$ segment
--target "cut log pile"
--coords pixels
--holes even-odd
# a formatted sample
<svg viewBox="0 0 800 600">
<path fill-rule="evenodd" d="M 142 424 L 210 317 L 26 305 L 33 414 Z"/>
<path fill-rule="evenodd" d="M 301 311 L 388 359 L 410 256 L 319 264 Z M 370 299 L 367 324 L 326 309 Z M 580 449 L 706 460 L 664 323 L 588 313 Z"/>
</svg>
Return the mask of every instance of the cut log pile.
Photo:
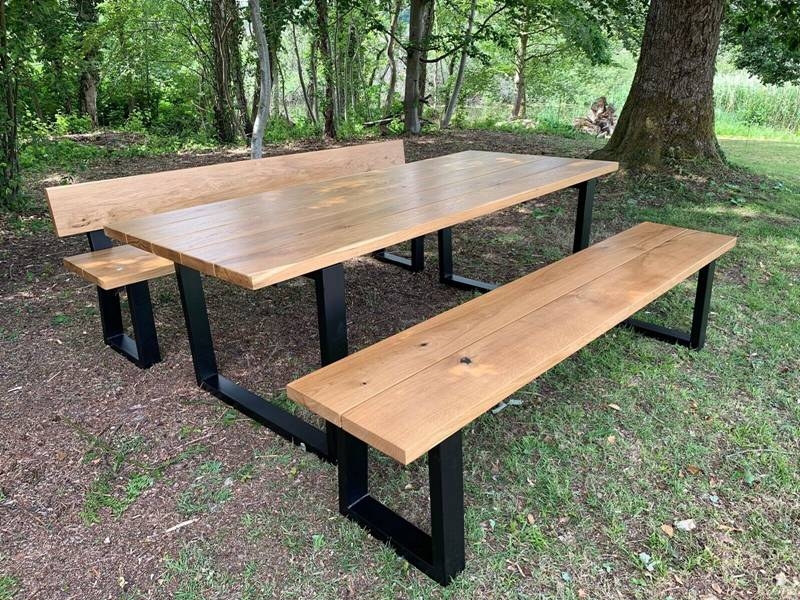
<svg viewBox="0 0 800 600">
<path fill-rule="evenodd" d="M 613 105 L 608 103 L 604 96 L 597 99 L 591 106 L 586 117 L 578 117 L 573 121 L 573 125 L 576 130 L 598 137 L 608 138 L 612 135 L 618 119 Z"/>
</svg>

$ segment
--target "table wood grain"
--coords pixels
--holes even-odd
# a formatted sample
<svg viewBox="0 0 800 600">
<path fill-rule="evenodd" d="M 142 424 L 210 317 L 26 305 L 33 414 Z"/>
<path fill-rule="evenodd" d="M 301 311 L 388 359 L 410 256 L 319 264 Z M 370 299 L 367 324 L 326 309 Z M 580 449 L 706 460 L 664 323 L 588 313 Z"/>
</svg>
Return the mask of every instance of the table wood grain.
<svg viewBox="0 0 800 600">
<path fill-rule="evenodd" d="M 204 205 L 107 224 L 105 231 L 111 237 L 199 271 L 249 289 L 258 289 L 469 220 L 613 172 L 619 167 L 615 162 L 492 152 L 468 151 L 374 171 L 305 184 Z"/>
</svg>

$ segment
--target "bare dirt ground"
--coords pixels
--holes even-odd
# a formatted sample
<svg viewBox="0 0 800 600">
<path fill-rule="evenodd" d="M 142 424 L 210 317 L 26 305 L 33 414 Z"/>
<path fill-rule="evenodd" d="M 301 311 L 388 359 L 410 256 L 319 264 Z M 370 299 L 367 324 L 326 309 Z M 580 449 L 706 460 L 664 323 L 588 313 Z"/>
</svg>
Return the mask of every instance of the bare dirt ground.
<svg viewBox="0 0 800 600">
<path fill-rule="evenodd" d="M 15 577 L 16 598 L 416 597 L 441 594 L 425 578 L 398 567 L 393 555 L 337 515 L 335 470 L 233 412 L 195 385 L 176 284 L 167 276 L 151 283 L 164 362 L 141 371 L 104 346 L 100 338 L 95 289 L 62 269 L 61 257 L 86 250 L 85 238 L 57 239 L 43 217 L 17 220 L 1 216 L 0 267 L 0 572 Z M 285 384 L 318 364 L 313 283 L 299 279 L 253 293 L 207 279 L 206 290 L 220 363 L 229 376 L 267 396 L 278 397 Z M 455 262 L 466 275 L 503 283 L 569 252 L 576 193 L 567 191 L 457 227 Z M 425 273 L 414 274 L 364 258 L 347 263 L 349 347 L 356 350 L 454 306 L 470 295 L 437 284 L 432 240 Z M 408 161 L 469 149 L 586 156 L 594 143 L 531 135 L 461 132 L 406 141 Z M 44 185 L 66 178 L 83 181 L 246 158 L 239 150 L 150 157 L 94 160 L 82 173 L 45 173 L 27 186 L 41 200 Z M 401 470 L 384 463 L 376 484 L 403 509 L 425 520 L 426 472 L 424 464 Z M 481 448 L 481 425 L 466 440 L 473 463 L 467 465 L 467 507 L 488 501 L 474 473 L 499 469 L 488 448 Z M 615 218 L 613 207 L 623 201 L 616 185 L 600 183 L 595 240 L 620 230 L 624 220 Z M 517 596 L 506 584 L 471 582 L 472 597 Z M 277 153 L 311 150 L 322 144 L 301 143 L 273 149 Z M 612 579 L 590 597 L 616 597 Z M 484 521 L 470 525 L 476 530 L 489 527 Z M 388 587 L 385 581 L 406 578 Z M 504 563 L 497 571 L 514 570 Z"/>
</svg>

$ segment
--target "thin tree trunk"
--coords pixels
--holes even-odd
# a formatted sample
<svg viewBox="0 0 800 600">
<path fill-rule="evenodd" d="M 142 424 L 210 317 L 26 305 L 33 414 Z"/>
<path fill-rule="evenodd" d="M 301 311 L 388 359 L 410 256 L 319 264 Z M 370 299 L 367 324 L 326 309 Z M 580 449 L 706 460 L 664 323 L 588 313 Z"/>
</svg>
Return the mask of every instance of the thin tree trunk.
<svg viewBox="0 0 800 600">
<path fill-rule="evenodd" d="M 0 113 L 0 180 L 0 207 L 11 207 L 18 198 L 19 190 L 19 176 L 20 170 L 18 152 L 18 120 L 16 112 L 18 93 L 16 74 L 11 61 L 8 39 L 8 28 L 6 14 L 6 0 L 0 0 L 0 86 L 3 90 L 2 109 Z"/>
<path fill-rule="evenodd" d="M 419 79 L 418 87 L 419 91 L 418 114 L 421 120 L 423 116 L 424 107 L 427 101 L 427 70 L 428 64 L 426 60 L 430 43 L 430 38 L 433 32 L 435 7 L 435 0 L 431 0 L 428 4 L 427 11 L 424 18 L 424 28 L 422 38 L 422 47 L 420 56 Z"/>
<path fill-rule="evenodd" d="M 394 49 L 398 26 L 398 22 L 403 2 L 402 0 L 396 0 L 393 11 L 392 21 L 390 27 L 387 49 L 386 52 L 389 64 L 389 81 L 386 99 L 384 106 L 384 115 L 390 114 L 396 91 L 397 77 L 397 64 Z"/>
<path fill-rule="evenodd" d="M 315 126 L 316 124 L 316 117 L 314 113 L 313 106 L 309 95 L 309 91 L 306 85 L 303 71 L 303 67 L 299 52 L 294 22 L 292 24 L 292 34 L 294 50 L 297 66 L 298 76 L 303 97 L 309 118 Z"/>
<path fill-rule="evenodd" d="M 407 133 L 420 134 L 421 126 L 419 111 L 420 99 L 420 86 L 421 57 L 423 48 L 425 25 L 429 6 L 434 0 L 411 0 L 411 5 L 409 21 L 409 42 L 407 52 L 404 104 L 404 128 Z"/>
<path fill-rule="evenodd" d="M 323 133 L 326 137 L 336 138 L 335 108 L 336 92 L 333 58 L 331 54 L 328 24 L 328 0 L 314 0 L 317 11 L 317 30 L 319 47 L 322 60 L 323 74 L 325 86 L 325 96 L 323 102 L 323 114 L 324 118 Z"/>
<path fill-rule="evenodd" d="M 631 90 L 626 101 L 616 128 L 606 147 L 595 153 L 595 157 L 616 159 L 627 166 L 660 168 L 666 158 L 703 159 L 718 162 L 722 161 L 714 130 L 713 82 L 715 62 L 719 42 L 724 0 L 711 0 L 701 3 L 690 0 L 651 0 L 639 59 Z"/>
<path fill-rule="evenodd" d="M 232 20 L 228 37 L 229 51 L 234 88 L 242 133 L 245 140 L 249 140 L 253 130 L 253 125 L 248 107 L 247 96 L 245 92 L 240 44 L 243 36 L 243 30 L 240 14 L 235 0 L 229 0 L 228 12 Z"/>
<path fill-rule="evenodd" d="M 477 0 L 471 0 L 470 10 L 467 27 L 465 33 L 465 37 L 456 78 L 447 106 L 441 121 L 441 128 L 448 128 L 454 112 L 457 105 L 463 83 L 464 76 L 468 54 L 471 46 L 471 39 L 472 31 L 476 9 Z"/>
<path fill-rule="evenodd" d="M 213 64 L 214 114 L 215 126 L 218 140 L 222 143 L 232 143 L 236 138 L 235 128 L 231 113 L 230 90 L 230 61 L 229 44 L 227 40 L 231 17 L 226 9 L 227 0 L 211 0 L 210 7 L 211 38 L 213 54 Z"/>
<path fill-rule="evenodd" d="M 527 23 L 523 23 L 523 27 L 519 34 L 518 42 L 515 57 L 515 98 L 512 113 L 512 118 L 524 118 L 526 115 L 526 78 L 525 71 L 526 71 L 528 44 L 529 36 L 527 32 Z"/>
<path fill-rule="evenodd" d="M 260 64 L 259 79 L 259 101 L 251 141 L 251 158 L 256 159 L 262 157 L 263 141 L 264 133 L 269 115 L 272 81 L 269 57 L 269 48 L 262 18 L 259 0 L 248 0 L 252 18 L 253 32 Z"/>
<path fill-rule="evenodd" d="M 84 43 L 84 48 L 79 79 L 79 107 L 80 113 L 89 117 L 93 126 L 98 126 L 97 97 L 97 90 L 99 78 L 98 62 L 99 56 L 99 50 L 95 43 L 86 43 L 87 38 L 86 31 L 98 23 L 97 0 L 76 0 L 78 28 Z"/>
</svg>

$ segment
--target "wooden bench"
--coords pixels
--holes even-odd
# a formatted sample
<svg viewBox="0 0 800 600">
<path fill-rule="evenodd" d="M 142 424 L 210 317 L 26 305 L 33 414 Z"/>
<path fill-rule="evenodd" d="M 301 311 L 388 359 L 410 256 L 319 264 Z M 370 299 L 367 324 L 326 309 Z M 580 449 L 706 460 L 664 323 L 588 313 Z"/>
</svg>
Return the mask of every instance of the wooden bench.
<svg viewBox="0 0 800 600">
<path fill-rule="evenodd" d="M 293 382 L 287 388 L 288 397 L 338 426 L 339 505 L 341 513 L 361 524 L 377 538 L 391 543 L 408 561 L 445 586 L 464 568 L 463 488 L 461 430 L 512 393 L 630 317 L 688 277 L 699 271 L 693 325 L 689 335 L 638 322 L 632 324 L 641 332 L 698 349 L 704 344 L 715 260 L 735 245 L 735 238 L 645 222 L 542 269 L 459 306 Z M 406 465 L 428 453 L 431 502 L 431 534 L 422 531 L 369 495 L 367 453 L 369 445 Z"/>
<path fill-rule="evenodd" d="M 88 235 L 91 252 L 65 258 L 64 267 L 97 286 L 103 337 L 107 344 L 141 367 L 146 368 L 161 360 L 149 291 L 148 280 L 175 272 L 173 262 L 129 245 L 115 246 L 102 230 L 104 226 L 112 222 L 245 196 L 299 184 L 311 180 L 325 180 L 348 174 L 365 172 L 405 163 L 403 141 L 385 142 L 154 173 L 101 181 L 46 188 L 46 195 L 57 236 L 62 237 L 83 234 Z M 124 334 L 119 293 L 124 288 L 127 293 L 134 337 Z"/>
</svg>

